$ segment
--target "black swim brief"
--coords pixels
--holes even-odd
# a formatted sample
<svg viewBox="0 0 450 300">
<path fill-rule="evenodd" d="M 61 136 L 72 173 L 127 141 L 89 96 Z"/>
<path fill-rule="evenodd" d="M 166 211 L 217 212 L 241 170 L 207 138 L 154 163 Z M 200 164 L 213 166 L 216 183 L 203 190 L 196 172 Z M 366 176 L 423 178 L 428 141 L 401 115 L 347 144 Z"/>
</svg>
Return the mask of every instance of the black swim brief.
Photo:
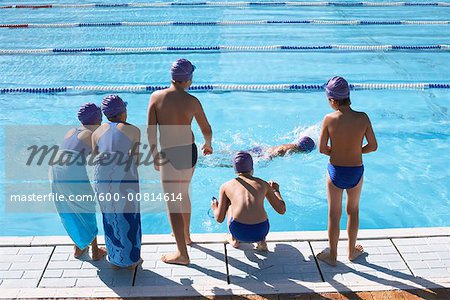
<svg viewBox="0 0 450 300">
<path fill-rule="evenodd" d="M 198 152 L 197 147 L 195 143 L 194 144 L 172 147 L 161 150 L 161 155 L 164 159 L 162 160 L 170 162 L 174 168 L 178 170 L 181 170 L 193 168 L 196 165 L 198 157 Z"/>
</svg>

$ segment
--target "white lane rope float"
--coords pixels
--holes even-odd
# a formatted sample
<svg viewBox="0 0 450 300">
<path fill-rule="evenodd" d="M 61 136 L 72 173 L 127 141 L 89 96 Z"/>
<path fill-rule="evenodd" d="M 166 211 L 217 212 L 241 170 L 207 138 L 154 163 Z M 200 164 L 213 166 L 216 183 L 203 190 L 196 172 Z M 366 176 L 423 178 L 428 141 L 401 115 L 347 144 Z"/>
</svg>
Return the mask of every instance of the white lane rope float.
<svg viewBox="0 0 450 300">
<path fill-rule="evenodd" d="M 139 53 L 143 54 L 160 53 L 198 52 L 203 53 L 232 52 L 305 52 L 328 51 L 359 52 L 388 51 L 435 51 L 446 52 L 450 51 L 450 45 L 446 44 L 435 44 L 433 45 L 310 45 L 299 46 L 291 45 L 246 46 L 198 46 L 193 47 L 189 46 L 185 47 L 160 46 L 150 47 L 100 47 L 92 48 L 88 47 L 84 48 L 52 48 L 30 49 L 0 49 L 0 55 L 31 55 L 48 54 L 52 55 L 71 54 L 134 54 Z"/>
<path fill-rule="evenodd" d="M 148 7 L 152 8 L 165 7 L 260 7 L 283 6 L 314 6 L 353 7 L 390 7 L 394 6 L 398 7 L 403 6 L 421 6 L 450 7 L 450 3 L 441 1 L 439 2 L 404 1 L 370 2 L 354 2 L 344 1 L 326 2 L 320 1 L 316 2 L 298 1 L 274 2 L 249 2 L 245 1 L 229 2 L 223 2 L 203 1 L 193 2 L 177 1 L 179 2 L 127 3 L 97 3 L 75 4 L 32 4 L 2 5 L 1 4 L 0 9 L 37 9 L 60 8 L 121 8 L 132 7 L 143 8 Z"/>
<path fill-rule="evenodd" d="M 77 92 L 88 93 L 143 93 L 147 93 L 166 88 L 169 86 L 157 85 L 96 85 L 94 86 L 73 86 L 51 87 L 20 87 L 0 88 L 0 94 L 25 94 L 29 93 L 38 94 L 51 94 Z M 323 92 L 325 84 L 211 84 L 207 85 L 194 85 L 189 88 L 190 91 L 199 92 L 231 92 L 236 91 L 259 92 Z M 450 82 L 445 83 L 351 83 L 349 87 L 353 90 L 417 90 L 440 89 L 450 89 Z"/>
<path fill-rule="evenodd" d="M 134 27 L 138 26 L 145 27 L 168 26 L 237 26 L 260 25 L 338 25 L 408 25 L 450 25 L 450 20 L 249 20 L 245 21 L 197 21 L 193 22 L 185 21 L 161 21 L 139 22 L 93 22 L 71 23 L 28 23 L 6 24 L 0 24 L 0 28 L 18 29 L 29 28 L 65 28 L 88 27 Z"/>
</svg>

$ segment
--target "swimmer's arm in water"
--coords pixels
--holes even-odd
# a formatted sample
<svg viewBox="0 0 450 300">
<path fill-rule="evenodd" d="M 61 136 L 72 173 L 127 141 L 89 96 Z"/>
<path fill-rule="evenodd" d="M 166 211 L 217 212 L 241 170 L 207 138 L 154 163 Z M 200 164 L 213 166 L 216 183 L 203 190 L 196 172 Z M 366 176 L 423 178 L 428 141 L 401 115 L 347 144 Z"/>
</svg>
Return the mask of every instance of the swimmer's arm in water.
<svg viewBox="0 0 450 300">
<path fill-rule="evenodd" d="M 328 146 L 329 135 L 328 126 L 329 119 L 328 121 L 328 116 L 324 116 L 326 117 L 323 119 L 321 131 L 319 141 L 319 149 L 320 153 L 330 156 L 331 154 L 331 148 L 332 147 Z"/>
<path fill-rule="evenodd" d="M 204 146 L 203 144 L 202 148 L 203 152 L 204 155 L 208 155 L 213 153 L 213 149 L 211 145 L 212 135 L 212 130 L 210 125 L 205 114 L 202 106 L 200 102 L 197 98 L 194 97 L 194 103 L 195 111 L 194 116 L 201 130 L 205 140 Z"/>
<path fill-rule="evenodd" d="M 157 133 L 157 125 L 156 106 L 155 104 L 156 100 L 157 92 L 152 94 L 150 99 L 149 104 L 147 115 L 147 137 L 150 148 L 154 162 L 154 166 L 155 170 L 159 171 L 160 165 L 158 161 L 159 154 L 158 156 L 158 151 L 157 144 L 158 146 Z"/>
<path fill-rule="evenodd" d="M 98 151 L 98 139 L 97 137 L 99 133 L 102 130 L 101 125 L 97 130 L 92 133 L 91 138 L 92 147 L 91 156 L 94 157 L 99 154 Z"/>
<path fill-rule="evenodd" d="M 224 220 L 226 216 L 226 214 L 230 205 L 230 201 L 225 192 L 225 188 L 223 184 L 220 189 L 219 196 L 219 201 L 216 200 L 211 202 L 211 208 L 214 214 L 215 219 L 218 223 L 222 223 Z"/>
<path fill-rule="evenodd" d="M 269 181 L 267 184 L 267 188 L 266 195 L 265 195 L 269 202 L 276 212 L 282 215 L 286 212 L 286 205 L 279 191 L 279 184 L 273 181 Z"/>
<path fill-rule="evenodd" d="M 367 144 L 363 146 L 362 151 L 363 155 L 364 154 L 376 151 L 378 147 L 376 138 L 369 118 L 367 115 L 365 115 L 367 124 L 367 127 L 365 132 L 365 136 L 367 141 Z"/>
</svg>

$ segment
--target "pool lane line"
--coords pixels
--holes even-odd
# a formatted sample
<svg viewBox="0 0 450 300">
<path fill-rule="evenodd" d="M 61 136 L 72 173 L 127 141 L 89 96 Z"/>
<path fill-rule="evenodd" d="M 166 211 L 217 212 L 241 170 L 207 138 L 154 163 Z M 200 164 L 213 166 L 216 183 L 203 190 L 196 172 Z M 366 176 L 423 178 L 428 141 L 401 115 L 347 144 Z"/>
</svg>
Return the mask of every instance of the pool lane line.
<svg viewBox="0 0 450 300">
<path fill-rule="evenodd" d="M 74 86 L 52 87 L 24 87 L 0 88 L 0 94 L 26 94 L 30 93 L 35 94 L 52 94 L 76 92 L 87 93 L 105 93 L 109 92 L 122 93 L 147 93 L 167 88 L 169 86 L 155 85 L 122 85 L 118 86 L 108 85 L 98 85 L 94 86 Z M 325 83 L 320 84 L 222 84 L 194 85 L 189 88 L 190 91 L 205 92 L 231 92 L 236 91 L 259 92 L 323 92 Z M 450 82 L 444 83 L 353 83 L 349 84 L 351 90 L 417 90 L 440 89 L 450 89 Z"/>
<path fill-rule="evenodd" d="M 33 9 L 60 8 L 119 8 L 134 7 L 143 8 L 148 7 L 152 8 L 163 7 L 269 7 L 292 6 L 302 7 L 307 6 L 317 6 L 348 7 L 391 7 L 411 6 L 446 7 L 450 7 L 450 2 L 425 2 L 411 1 L 370 2 L 352 2 L 344 1 L 326 2 L 322 1 L 316 2 L 297 2 L 293 1 L 279 2 L 260 2 L 256 1 L 252 2 L 243 1 L 231 2 L 215 2 L 211 1 L 189 2 L 179 2 L 140 3 L 122 3 L 110 4 L 104 3 L 68 4 L 41 4 L 19 5 L 6 5 L 0 6 L 0 9 Z"/>
<path fill-rule="evenodd" d="M 306 52 L 329 51 L 357 52 L 410 51 L 421 51 L 425 52 L 432 51 L 446 52 L 450 51 L 450 45 L 446 44 L 435 44 L 433 45 L 309 45 L 299 46 L 293 45 L 279 45 L 257 46 L 194 46 L 182 47 L 166 46 L 144 47 L 112 47 L 80 48 L 52 48 L 30 49 L 0 49 L 0 55 L 34 55 L 45 54 L 50 55 L 73 54 L 78 54 L 82 53 L 89 54 L 150 54 L 154 53 L 158 54 L 169 53 L 191 52 L 208 53 L 235 52 Z"/>
<path fill-rule="evenodd" d="M 29 23 L 7 24 L 0 24 L 0 28 L 14 29 L 33 28 L 65 28 L 88 27 L 139 27 L 174 26 L 241 26 L 264 25 L 349 25 L 354 26 L 377 25 L 450 25 L 450 20 L 391 20 L 387 21 L 379 20 L 248 20 L 246 21 L 211 21 L 199 22 L 177 21 L 142 22 L 93 22 L 71 23 Z"/>
</svg>

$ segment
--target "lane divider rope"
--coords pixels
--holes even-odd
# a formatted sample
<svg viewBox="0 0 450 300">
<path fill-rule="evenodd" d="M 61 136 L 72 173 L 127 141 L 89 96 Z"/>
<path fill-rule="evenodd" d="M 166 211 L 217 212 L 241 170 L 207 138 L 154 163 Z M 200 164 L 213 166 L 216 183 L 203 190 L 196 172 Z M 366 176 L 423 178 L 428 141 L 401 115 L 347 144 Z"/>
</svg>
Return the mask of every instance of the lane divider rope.
<svg viewBox="0 0 450 300">
<path fill-rule="evenodd" d="M 156 22 L 98 22 L 76 23 L 32 23 L 10 24 L 0 24 L 0 28 L 18 29 L 25 28 L 62 28 L 85 27 L 112 27 L 127 26 L 131 27 L 140 26 L 144 26 L 148 27 L 153 26 L 232 26 L 236 25 L 240 26 L 247 25 L 283 25 L 287 24 L 292 25 L 306 24 L 319 25 L 450 25 L 450 20 L 391 20 L 387 21 L 379 20 L 249 20 L 247 21 L 217 21 L 195 22 L 164 21 Z"/>
<path fill-rule="evenodd" d="M 327 51 L 331 50 L 342 51 L 428 51 L 441 51 L 445 52 L 450 51 L 450 45 L 446 44 L 437 44 L 435 45 L 333 45 L 301 46 L 273 45 L 265 46 L 210 46 L 188 47 L 157 46 L 155 47 L 109 47 L 87 48 L 54 48 L 32 49 L 0 49 L 0 55 L 25 55 L 48 54 L 69 54 L 86 53 L 90 54 L 101 53 L 121 53 L 125 54 L 142 53 L 162 53 L 185 52 L 240 52 L 287 51 Z"/>
<path fill-rule="evenodd" d="M 163 89 L 169 86 L 149 85 L 126 85 L 118 86 L 96 85 L 94 86 L 74 86 L 52 87 L 40 87 L 28 88 L 24 87 L 4 88 L 0 88 L 0 94 L 17 94 L 30 93 L 51 94 L 71 92 L 78 92 L 101 93 L 112 92 L 117 93 L 121 92 L 134 93 L 145 93 Z M 226 91 L 230 92 L 235 91 L 264 92 L 278 92 L 297 91 L 314 92 L 323 91 L 325 84 L 246 84 L 212 84 L 208 85 L 196 85 L 189 88 L 190 91 L 195 91 L 208 92 L 217 91 L 222 92 Z M 450 83 L 352 83 L 349 87 L 353 90 L 416 90 L 439 89 L 450 89 Z"/>
<path fill-rule="evenodd" d="M 115 4 L 101 3 L 71 4 L 42 4 L 20 5 L 6 5 L 0 6 L 0 9 L 33 9 L 56 8 L 113 8 L 136 7 L 142 8 L 145 7 L 225 7 L 258 7 L 281 6 L 326 6 L 349 7 L 378 7 L 401 6 L 430 6 L 449 7 L 450 3 L 446 2 L 418 2 L 413 1 L 405 2 L 345 2 L 347 1 L 339 2 L 297 2 L 293 1 L 281 2 L 247 2 L 243 1 L 233 2 L 214 2 L 210 1 L 192 2 L 183 2 L 148 3 L 119 3 Z"/>
</svg>

